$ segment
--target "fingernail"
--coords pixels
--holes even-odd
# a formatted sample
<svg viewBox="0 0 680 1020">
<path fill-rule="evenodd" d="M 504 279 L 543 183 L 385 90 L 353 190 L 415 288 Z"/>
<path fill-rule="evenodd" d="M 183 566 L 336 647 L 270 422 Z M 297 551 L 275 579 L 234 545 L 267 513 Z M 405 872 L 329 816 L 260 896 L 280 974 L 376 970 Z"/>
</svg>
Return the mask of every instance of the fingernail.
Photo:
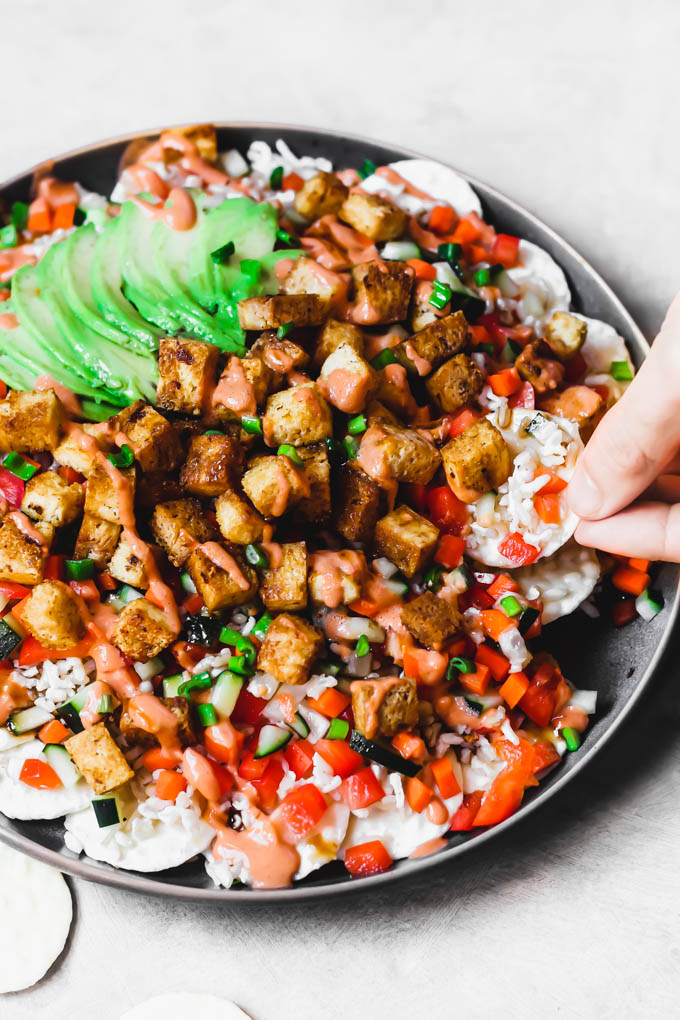
<svg viewBox="0 0 680 1020">
<path fill-rule="evenodd" d="M 603 495 L 597 485 L 593 480 L 584 466 L 579 466 L 570 482 L 567 489 L 568 501 L 573 512 L 582 517 L 589 517 L 596 514 L 600 510 L 603 500 Z"/>
</svg>

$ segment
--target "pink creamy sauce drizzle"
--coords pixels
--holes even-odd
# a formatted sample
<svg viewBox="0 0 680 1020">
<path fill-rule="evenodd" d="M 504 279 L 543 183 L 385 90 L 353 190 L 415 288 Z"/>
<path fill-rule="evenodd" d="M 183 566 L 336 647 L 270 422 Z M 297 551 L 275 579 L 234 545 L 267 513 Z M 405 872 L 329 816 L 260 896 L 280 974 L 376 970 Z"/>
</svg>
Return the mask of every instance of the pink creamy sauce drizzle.
<svg viewBox="0 0 680 1020">
<path fill-rule="evenodd" d="M 387 462 L 383 442 L 387 438 L 387 434 L 380 425 L 371 425 L 363 435 L 356 461 L 358 466 L 387 491 L 390 508 L 394 505 L 398 488 L 398 483 L 394 477 Z"/>
<path fill-rule="evenodd" d="M 382 678 L 370 679 L 373 688 L 369 696 L 363 702 L 366 713 L 365 736 L 371 740 L 377 733 L 379 726 L 379 709 L 390 690 L 403 682 L 401 677 L 394 676 Z M 362 692 L 367 681 L 353 681 L 350 685 L 351 694 Z"/>
<path fill-rule="evenodd" d="M 156 696 L 150 693 L 137 693 L 127 701 L 126 711 L 133 725 L 155 736 L 163 750 L 173 755 L 179 761 L 181 757 L 180 741 L 177 735 L 178 719 Z"/>
<path fill-rule="evenodd" d="M 295 849 L 283 841 L 272 817 L 268 816 L 252 806 L 251 811 L 254 816 L 254 822 L 248 830 L 237 832 L 223 824 L 216 811 L 208 812 L 208 820 L 218 833 L 212 847 L 213 855 L 219 860 L 231 861 L 238 860 L 241 855 L 246 856 L 254 888 L 276 888 L 290 885 L 300 863 L 299 855 Z"/>
<path fill-rule="evenodd" d="M 291 372 L 294 367 L 294 360 L 292 356 L 284 350 L 266 344 L 263 354 L 263 359 L 266 365 L 273 371 L 280 374 L 285 374 Z"/>
<path fill-rule="evenodd" d="M 44 556 L 47 555 L 48 547 L 45 537 L 22 511 L 17 510 L 9 513 L 7 516 L 24 535 L 28 539 L 35 544 L 40 546 Z"/>
<path fill-rule="evenodd" d="M 235 559 L 221 546 L 215 542 L 205 542 L 196 545 L 196 549 L 200 551 L 217 566 L 228 574 L 241 590 L 249 590 L 250 584 Z"/>
<path fill-rule="evenodd" d="M 365 351 L 364 356 L 366 360 L 370 361 L 385 349 L 392 349 L 399 345 L 402 341 L 401 334 L 394 332 L 388 332 L 383 334 L 369 335 L 365 335 Z"/>
<path fill-rule="evenodd" d="M 130 200 L 136 204 L 147 216 L 155 220 L 161 220 L 172 229 L 180 231 L 192 229 L 196 221 L 196 206 L 191 196 L 183 188 L 171 188 L 165 204 L 157 205 L 143 199 L 138 195 L 132 196 Z"/>
<path fill-rule="evenodd" d="M 447 842 L 444 838 L 438 837 L 425 842 L 414 849 L 414 851 L 409 855 L 411 859 L 417 859 L 429 856 L 444 848 L 447 844 Z"/>
<path fill-rule="evenodd" d="M 164 201 L 169 195 L 170 189 L 167 183 L 162 179 L 158 173 L 151 168 L 139 163 L 128 166 L 123 173 L 123 180 L 126 181 L 126 176 L 137 187 L 139 191 L 150 193 Z"/>
<path fill-rule="evenodd" d="M 0 329 L 7 331 L 15 329 L 19 325 L 19 321 L 15 314 L 11 313 L 2 313 L 0 316 Z"/>
<path fill-rule="evenodd" d="M 394 186 L 398 186 L 403 187 L 404 192 L 408 194 L 426 201 L 435 201 L 432 196 L 418 188 L 392 168 L 388 166 L 382 166 L 376 169 L 376 174 L 386 180 Z"/>
<path fill-rule="evenodd" d="M 100 721 L 102 717 L 97 710 L 101 700 L 105 696 L 112 693 L 111 687 L 102 680 L 97 679 L 92 683 L 87 692 L 86 702 L 80 713 L 81 720 L 85 728 L 89 728 L 95 725 Z"/>
<path fill-rule="evenodd" d="M 212 406 L 220 404 L 233 412 L 240 417 L 244 415 L 255 415 L 257 411 L 257 404 L 253 385 L 247 378 L 240 358 L 234 355 L 230 358 L 226 368 L 212 394 Z"/>
<path fill-rule="evenodd" d="M 338 551 L 324 550 L 311 553 L 310 560 L 311 569 L 317 576 L 317 590 L 323 604 L 333 609 L 342 604 L 344 597 L 343 577 L 349 577 L 359 583 L 366 571 L 366 565 L 363 553 L 352 550 L 342 550 Z"/>
<path fill-rule="evenodd" d="M 38 260 L 34 253 L 26 251 L 27 244 L 16 247 L 7 249 L 0 251 L 0 280 L 5 281 L 9 280 L 16 271 L 25 265 L 35 265 Z"/>
<path fill-rule="evenodd" d="M 372 376 L 368 373 L 360 374 L 345 368 L 335 368 L 328 376 L 319 379 L 318 384 L 321 391 L 331 404 L 341 411 L 348 414 L 357 414 L 364 408 L 369 393 L 373 384 Z"/>
<path fill-rule="evenodd" d="M 342 250 L 330 241 L 323 238 L 311 237 L 302 237 L 300 241 L 300 246 L 311 255 L 316 262 L 326 269 L 336 273 L 350 268 L 349 260 Z"/>
<path fill-rule="evenodd" d="M 408 381 L 406 369 L 403 365 L 394 363 L 386 366 L 382 370 L 387 380 L 398 392 L 401 402 L 404 415 L 410 418 L 417 412 L 417 405 L 412 395 Z"/>
<path fill-rule="evenodd" d="M 240 750 L 243 742 L 243 737 L 228 720 L 224 720 L 205 729 L 206 736 L 210 738 L 213 744 L 219 746 L 226 756 L 220 759 L 227 762 L 230 767 L 235 768 L 238 764 Z M 203 691 L 202 694 L 209 700 L 210 691 Z"/>
<path fill-rule="evenodd" d="M 281 545 L 273 540 L 274 530 L 273 525 L 266 525 L 263 529 L 263 536 L 260 545 L 268 557 L 269 561 L 269 566 L 272 570 L 280 567 L 283 561 L 283 550 Z"/>
<path fill-rule="evenodd" d="M 583 733 L 588 728 L 589 718 L 585 711 L 575 706 L 564 706 L 554 718 L 552 725 L 559 725 L 562 729 L 567 728 L 571 728 Z"/>
<path fill-rule="evenodd" d="M 448 821 L 449 813 L 444 803 L 436 797 L 431 800 L 426 809 L 426 815 L 429 821 L 435 825 L 441 825 Z"/>
<path fill-rule="evenodd" d="M 72 183 L 61 181 L 52 176 L 42 178 L 38 186 L 38 194 L 39 198 L 46 202 L 50 209 L 54 210 L 62 205 L 69 204 L 77 206 L 80 200 L 80 196 L 77 187 Z"/>
<path fill-rule="evenodd" d="M 75 417 L 82 417 L 82 410 L 79 401 L 75 393 L 49 375 L 45 374 L 38 377 L 35 382 L 34 389 L 42 391 L 52 389 L 60 401 L 67 413 Z"/>
<path fill-rule="evenodd" d="M 445 678 L 448 663 L 448 657 L 440 652 L 416 647 L 412 647 L 409 652 L 415 659 L 417 663 L 420 682 L 425 685 L 435 685 Z"/>
<path fill-rule="evenodd" d="M 432 370 L 432 363 L 427 359 L 419 355 L 411 342 L 407 341 L 404 346 L 404 350 L 406 355 L 413 364 L 419 376 L 427 376 Z"/>
<path fill-rule="evenodd" d="M 435 711 L 445 722 L 451 728 L 458 726 L 466 726 L 474 730 L 478 730 L 484 727 L 481 716 L 476 715 L 468 705 L 464 697 L 448 694 L 435 698 L 434 705 Z"/>
</svg>

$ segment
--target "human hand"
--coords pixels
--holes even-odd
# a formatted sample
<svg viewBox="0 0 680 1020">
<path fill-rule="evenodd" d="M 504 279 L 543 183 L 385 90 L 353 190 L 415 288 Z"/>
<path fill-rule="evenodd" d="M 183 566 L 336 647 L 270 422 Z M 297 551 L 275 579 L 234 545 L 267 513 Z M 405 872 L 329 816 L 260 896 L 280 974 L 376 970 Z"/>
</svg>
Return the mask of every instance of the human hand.
<svg viewBox="0 0 680 1020">
<path fill-rule="evenodd" d="M 650 354 L 621 400 L 610 409 L 596 430 L 580 459 L 567 491 L 571 508 L 582 519 L 574 534 L 579 543 L 611 552 L 646 559 L 680 562 L 680 298 L 679 294 L 670 307 Z"/>
</svg>

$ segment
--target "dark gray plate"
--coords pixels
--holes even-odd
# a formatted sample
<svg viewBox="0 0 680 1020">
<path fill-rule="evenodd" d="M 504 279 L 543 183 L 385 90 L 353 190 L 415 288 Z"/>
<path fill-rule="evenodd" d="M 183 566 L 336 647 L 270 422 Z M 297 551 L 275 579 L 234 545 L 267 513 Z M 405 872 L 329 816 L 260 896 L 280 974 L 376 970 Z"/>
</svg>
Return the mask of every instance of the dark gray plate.
<svg viewBox="0 0 680 1020">
<path fill-rule="evenodd" d="M 398 861 L 389 873 L 351 881 L 340 864 L 331 864 L 290 889 L 261 891 L 248 889 L 222 890 L 214 887 L 199 861 L 165 872 L 148 875 L 117 870 L 105 864 L 79 858 L 64 848 L 61 822 L 15 822 L 0 816 L 0 840 L 65 872 L 87 879 L 146 893 L 196 900 L 224 902 L 263 902 L 326 896 L 392 882 L 457 856 L 492 839 L 501 840 L 505 832 L 554 795 L 576 774 L 614 734 L 654 677 L 670 639 L 678 611 L 678 567 L 665 566 L 656 582 L 666 598 L 666 609 L 649 624 L 639 620 L 619 631 L 606 621 L 591 620 L 580 613 L 550 625 L 545 639 L 566 672 L 580 688 L 599 690 L 598 713 L 581 749 L 568 757 L 539 787 L 528 793 L 520 810 L 504 823 L 489 830 L 453 836 L 447 847 L 428 859 Z M 483 203 L 486 217 L 499 229 L 532 241 L 549 251 L 567 274 L 577 310 L 610 323 L 623 335 L 638 367 L 648 350 L 647 343 L 626 309 L 596 271 L 566 242 L 533 215 L 488 186 L 468 176 Z M 272 144 L 282 136 L 295 152 L 329 157 L 336 166 L 361 166 L 366 157 L 379 164 L 419 154 L 355 137 L 343 137 L 330 132 L 282 125 L 226 124 L 219 126 L 219 149 L 238 148 L 244 153 L 252 139 L 263 139 Z M 54 172 L 64 180 L 75 179 L 92 190 L 108 194 L 116 177 L 119 161 L 127 145 L 139 135 L 97 144 L 54 159 Z M 9 201 L 28 198 L 33 170 L 0 186 L 0 198 Z"/>
</svg>

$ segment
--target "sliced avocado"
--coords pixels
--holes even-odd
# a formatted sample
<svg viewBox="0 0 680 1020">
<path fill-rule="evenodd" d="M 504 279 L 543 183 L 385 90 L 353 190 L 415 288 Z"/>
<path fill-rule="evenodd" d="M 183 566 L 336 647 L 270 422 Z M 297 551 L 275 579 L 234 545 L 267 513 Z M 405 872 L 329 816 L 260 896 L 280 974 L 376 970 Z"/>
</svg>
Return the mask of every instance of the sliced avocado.
<svg viewBox="0 0 680 1020">
<path fill-rule="evenodd" d="M 33 388 L 37 375 L 15 360 L 11 355 L 5 354 L 0 354 L 0 378 L 10 389 L 29 390 Z"/>
<path fill-rule="evenodd" d="M 123 204 L 120 216 L 120 228 L 117 236 L 120 248 L 121 266 L 126 295 L 138 294 L 144 297 L 144 305 L 142 314 L 168 333 L 173 335 L 181 331 L 182 324 L 172 313 L 169 307 L 168 296 L 158 280 L 155 272 L 151 239 L 156 222 L 133 202 L 128 201 Z"/>
<path fill-rule="evenodd" d="M 119 236 L 122 230 L 119 217 L 108 223 L 97 239 L 91 263 L 90 276 L 93 298 L 98 309 L 106 321 L 152 351 L 157 349 L 159 340 L 163 332 L 143 316 L 138 309 L 125 296 L 122 289 L 122 278 Z"/>
</svg>

